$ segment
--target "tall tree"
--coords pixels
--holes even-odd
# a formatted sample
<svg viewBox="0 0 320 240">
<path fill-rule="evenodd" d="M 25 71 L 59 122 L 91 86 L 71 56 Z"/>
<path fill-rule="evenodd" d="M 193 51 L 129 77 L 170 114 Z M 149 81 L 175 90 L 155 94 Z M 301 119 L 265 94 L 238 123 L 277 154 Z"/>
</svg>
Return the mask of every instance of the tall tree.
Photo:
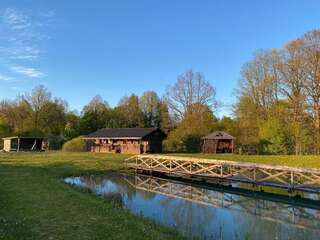
<svg viewBox="0 0 320 240">
<path fill-rule="evenodd" d="M 166 95 L 166 99 L 169 107 L 174 114 L 178 119 L 182 119 L 187 111 L 192 111 L 192 107 L 196 104 L 207 105 L 211 110 L 215 110 L 216 105 L 217 107 L 217 102 L 215 98 L 216 94 L 215 88 L 205 79 L 204 75 L 198 72 L 194 73 L 192 70 L 188 70 L 183 74 L 178 76 L 177 81 L 174 85 L 167 88 Z"/>
<path fill-rule="evenodd" d="M 144 115 L 144 126 L 147 127 L 159 127 L 161 119 L 160 118 L 160 105 L 161 103 L 159 98 L 157 94 L 153 91 L 147 91 L 142 94 L 142 95 L 139 100 L 139 104 L 142 112 Z"/>
<path fill-rule="evenodd" d="M 305 115 L 306 103 L 306 99 L 305 84 L 306 80 L 305 61 L 304 62 L 302 47 L 303 49 L 303 42 L 301 39 L 297 39 L 288 43 L 282 51 L 281 56 L 280 62 L 278 66 L 280 80 L 281 82 L 281 92 L 288 100 L 291 112 L 291 121 L 293 125 L 293 131 L 295 142 L 295 153 L 298 154 L 302 153 L 303 149 L 303 142 L 305 138 L 304 124 L 306 121 Z"/>
<path fill-rule="evenodd" d="M 118 113 L 120 116 L 121 126 L 124 127 L 130 128 L 135 127 L 143 127 L 144 125 L 144 116 L 142 110 L 140 109 L 139 100 L 138 96 L 137 96 L 133 94 L 130 97 L 126 96 L 121 99 L 117 108 Z"/>
<path fill-rule="evenodd" d="M 196 152 L 200 150 L 200 137 L 201 137 L 209 133 L 214 129 L 215 123 L 215 118 L 212 112 L 208 106 L 197 103 L 192 106 L 192 111 L 187 111 L 184 117 L 175 129 L 169 134 L 168 138 L 165 142 L 165 145 L 168 151 L 181 151 Z"/>
<path fill-rule="evenodd" d="M 109 112 L 109 106 L 107 102 L 103 100 L 102 96 L 96 95 L 89 103 L 89 104 L 84 107 L 82 111 L 82 115 L 80 125 L 81 130 L 82 134 L 87 134 L 95 131 L 101 128 L 107 127 L 106 126 L 106 124 L 108 120 Z"/>
<path fill-rule="evenodd" d="M 301 38 L 302 42 L 302 52 L 304 64 L 304 68 L 306 73 L 306 80 L 304 85 L 306 90 L 306 95 L 313 122 L 313 125 L 315 129 L 315 149 L 314 153 L 320 154 L 320 30 L 316 30 L 307 33 Z"/>
<path fill-rule="evenodd" d="M 51 93 L 42 85 L 38 85 L 40 86 L 36 86 L 32 91 L 31 94 L 27 93 L 26 94 L 22 96 L 22 101 L 30 106 L 32 118 L 32 122 L 31 122 L 33 130 L 38 130 L 39 128 L 39 124 L 41 112 L 43 109 L 43 107 L 51 101 Z"/>
</svg>

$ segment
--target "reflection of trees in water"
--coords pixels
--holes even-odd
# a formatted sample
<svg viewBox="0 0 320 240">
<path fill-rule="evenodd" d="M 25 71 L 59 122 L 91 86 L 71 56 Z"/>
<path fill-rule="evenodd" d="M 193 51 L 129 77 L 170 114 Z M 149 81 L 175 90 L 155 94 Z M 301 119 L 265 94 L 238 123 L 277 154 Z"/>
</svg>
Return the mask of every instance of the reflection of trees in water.
<svg viewBox="0 0 320 240">
<path fill-rule="evenodd" d="M 213 231 L 213 236 L 208 236 L 217 239 L 222 238 L 227 239 L 222 233 L 235 232 L 227 235 L 229 238 L 236 239 L 317 239 L 320 234 L 320 230 L 316 230 L 308 228 L 303 229 L 298 227 L 299 224 L 320 229 L 320 211 L 302 208 L 291 207 L 287 204 L 280 203 L 259 199 L 250 198 L 233 194 L 229 194 L 217 192 L 211 190 L 201 189 L 202 193 L 209 196 L 211 200 L 213 199 L 222 202 L 216 206 L 219 208 L 226 207 L 224 203 L 231 204 L 226 211 L 231 218 L 224 218 L 224 216 L 219 216 L 217 210 L 211 207 L 189 201 L 171 197 L 162 197 L 160 204 L 164 212 L 165 219 L 171 219 L 178 228 L 190 236 L 191 234 L 202 237 L 208 237 L 207 231 Z M 137 179 L 134 175 L 109 174 L 111 175 L 86 176 L 80 178 L 80 182 L 93 191 L 97 191 L 97 189 L 108 198 L 123 203 L 126 201 L 131 202 L 136 199 L 137 192 L 141 198 L 147 201 L 154 199 L 158 193 L 136 189 Z M 143 185 L 146 189 L 155 190 L 156 185 L 150 181 L 150 184 Z M 230 221 L 227 226 L 219 226 L 221 219 Z M 166 180 L 156 180 L 161 186 L 165 186 Z M 186 186 L 182 184 L 175 184 L 178 189 Z M 170 193 L 169 189 L 160 189 L 166 193 Z M 196 199 L 191 193 L 190 199 Z M 147 180 L 147 177 L 141 180 Z M 127 183 L 129 179 L 131 184 Z M 188 195 L 182 197 L 188 198 Z"/>
<path fill-rule="evenodd" d="M 251 199 L 238 207 L 242 211 L 233 215 L 236 226 L 235 235 L 250 239 L 315 239 L 320 234 L 319 230 L 316 230 L 319 225 L 318 218 L 315 223 L 312 221 L 316 219 L 304 219 L 305 216 L 312 217 L 308 212 L 307 216 L 306 213 L 309 209 L 292 207 L 286 204 L 258 199 Z M 308 226 L 308 224 L 313 225 L 314 229 L 303 227 L 303 225 Z"/>
<path fill-rule="evenodd" d="M 137 189 L 128 184 L 128 182 L 124 180 L 124 176 L 120 174 L 114 173 L 106 175 L 86 176 L 82 177 L 82 181 L 85 183 L 86 187 L 87 187 L 93 191 L 97 191 L 101 193 L 103 195 L 107 197 L 110 196 L 110 192 L 114 192 L 113 195 L 116 192 L 121 194 L 122 198 L 125 198 L 130 201 L 135 198 L 137 193 Z M 140 191 L 138 190 L 140 196 L 145 200 L 149 200 L 153 199 L 156 195 L 155 193 L 151 192 L 144 191 Z M 127 178 L 131 178 L 131 181 L 134 181 L 134 176 L 126 175 L 125 177 Z M 110 183 L 114 185 L 112 187 L 116 187 L 116 189 L 111 189 Z"/>
<path fill-rule="evenodd" d="M 210 207 L 196 203 L 190 202 L 186 200 L 171 198 L 173 197 L 164 197 L 160 203 L 162 207 L 165 211 L 167 218 L 171 218 L 177 227 L 182 230 L 191 235 L 191 234 L 199 236 L 206 236 L 205 230 L 210 224 L 213 220 L 214 216 L 214 210 Z"/>
</svg>

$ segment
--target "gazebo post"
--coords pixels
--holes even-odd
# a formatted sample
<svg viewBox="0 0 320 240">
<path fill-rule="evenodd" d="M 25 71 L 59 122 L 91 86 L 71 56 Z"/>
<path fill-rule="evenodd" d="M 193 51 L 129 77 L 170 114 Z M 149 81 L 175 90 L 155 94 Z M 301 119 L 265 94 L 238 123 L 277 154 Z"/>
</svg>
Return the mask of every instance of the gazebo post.
<svg viewBox="0 0 320 240">
<path fill-rule="evenodd" d="M 214 147 L 215 145 L 214 150 L 214 154 L 218 153 L 217 152 L 217 151 L 219 140 L 215 140 L 214 139 L 215 143 Z"/>
<path fill-rule="evenodd" d="M 231 153 L 234 153 L 234 139 L 232 139 L 231 142 Z"/>
</svg>

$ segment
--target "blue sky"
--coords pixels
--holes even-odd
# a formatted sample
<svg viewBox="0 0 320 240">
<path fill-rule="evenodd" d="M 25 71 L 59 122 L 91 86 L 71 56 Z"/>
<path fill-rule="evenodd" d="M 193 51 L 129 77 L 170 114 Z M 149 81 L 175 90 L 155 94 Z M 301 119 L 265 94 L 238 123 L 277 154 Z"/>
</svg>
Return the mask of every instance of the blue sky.
<svg viewBox="0 0 320 240">
<path fill-rule="evenodd" d="M 122 96 L 133 93 L 140 94 L 146 90 L 155 90 L 161 97 L 167 86 L 174 83 L 178 75 L 189 69 L 202 72 L 208 81 L 216 87 L 218 100 L 228 107 L 235 101 L 234 93 L 240 74 L 241 67 L 259 49 L 282 47 L 286 42 L 320 26 L 320 1 L 314 0 L 268 0 L 263 1 L 245 0 L 241 1 L 231 0 L 200 0 L 126 0 L 109 1 L 45 0 L 1 0 L 0 5 L 0 99 L 13 98 L 18 94 L 28 91 L 38 84 L 43 84 L 56 96 L 67 100 L 71 109 L 80 110 L 94 95 L 99 94 L 114 107 Z M 230 114 L 229 108 L 224 106 L 218 115 Z"/>
</svg>

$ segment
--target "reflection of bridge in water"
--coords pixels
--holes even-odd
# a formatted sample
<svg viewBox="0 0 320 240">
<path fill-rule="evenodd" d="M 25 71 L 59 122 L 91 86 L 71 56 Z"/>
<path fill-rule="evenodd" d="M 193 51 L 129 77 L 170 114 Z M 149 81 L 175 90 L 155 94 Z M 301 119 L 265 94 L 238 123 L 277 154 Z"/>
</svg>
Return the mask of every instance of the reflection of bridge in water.
<svg viewBox="0 0 320 240">
<path fill-rule="evenodd" d="M 124 175 L 123 178 L 127 183 L 136 189 L 156 193 L 170 197 L 186 200 L 191 202 L 216 208 L 225 208 L 261 217 L 262 219 L 283 224 L 293 224 L 299 228 L 311 228 L 320 232 L 320 212 L 313 209 L 308 209 L 300 207 L 296 207 L 288 203 L 281 203 L 254 197 L 246 197 L 239 195 L 216 191 L 208 189 L 196 187 L 161 178 L 157 178 L 143 175 Z"/>
<path fill-rule="evenodd" d="M 320 193 L 320 169 L 299 168 L 280 166 L 274 166 L 270 165 L 241 162 L 219 160 L 182 157 L 177 157 L 162 155 L 150 155 L 146 154 L 131 157 L 125 160 L 127 166 L 134 169 L 167 174 L 208 179 L 216 178 L 216 179 L 249 183 L 257 185 L 264 185 L 295 190 Z"/>
</svg>

